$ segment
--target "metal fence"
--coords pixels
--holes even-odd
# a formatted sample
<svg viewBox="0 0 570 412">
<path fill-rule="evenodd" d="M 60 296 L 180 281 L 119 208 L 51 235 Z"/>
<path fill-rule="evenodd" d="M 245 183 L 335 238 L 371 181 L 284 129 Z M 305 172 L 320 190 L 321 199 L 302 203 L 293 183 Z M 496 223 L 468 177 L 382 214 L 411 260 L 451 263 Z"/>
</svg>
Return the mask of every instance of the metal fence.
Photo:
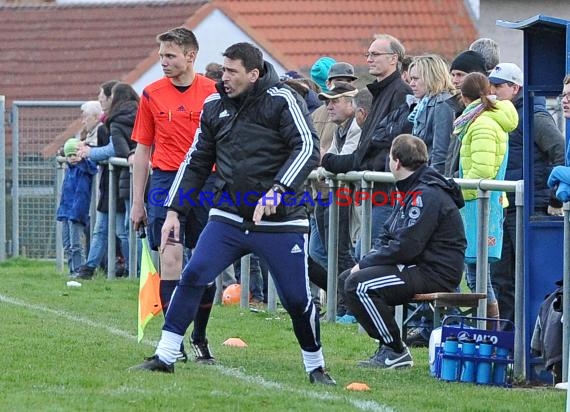
<svg viewBox="0 0 570 412">
<path fill-rule="evenodd" d="M 58 199 L 54 184 L 56 171 L 54 167 L 55 161 L 54 139 L 61 136 L 70 126 L 79 120 L 82 101 L 14 101 L 6 123 L 0 121 L 0 193 L 4 194 L 4 200 L 0 205 L 0 261 L 5 260 L 7 256 L 22 256 L 34 258 L 51 259 L 57 258 L 55 222 L 55 215 Z M 565 123 L 562 119 L 560 102 L 555 99 L 548 99 L 548 109 L 556 120 L 560 130 L 564 129 Z M 0 95 L 0 112 L 5 113 L 4 97 Z"/>
<path fill-rule="evenodd" d="M 50 149 L 56 136 L 61 136 L 79 116 L 78 109 L 83 102 L 16 102 L 12 106 L 10 122 L 12 126 L 11 152 L 5 151 L 6 131 L 3 121 L 0 127 L 0 192 L 11 192 L 0 205 L 0 261 L 4 260 L 7 255 L 54 259 L 63 267 L 63 256 L 60 242 L 56 242 L 56 225 L 55 214 L 61 180 L 54 152 Z M 481 223 L 488 212 L 488 195 L 491 190 L 516 191 L 517 221 L 517 257 L 523 256 L 523 187 L 522 182 L 457 180 L 462 187 L 479 189 Z M 338 204 L 332 202 L 329 216 L 328 261 L 328 273 L 327 296 L 333 297 L 327 300 L 327 321 L 334 321 L 336 313 L 336 290 L 338 227 Z M 526 369 L 524 365 L 525 355 L 524 299 L 522 259 L 518 258 L 516 265 L 516 311 L 515 358 L 515 374 L 521 377 Z M 330 185 L 333 190 L 347 182 L 360 182 L 363 191 L 372 191 L 373 182 L 389 182 L 394 179 L 390 173 L 364 172 L 352 172 L 341 175 L 330 175 Z M 361 234 L 363 252 L 369 251 L 371 240 L 370 215 L 372 202 L 363 202 Z M 478 248 L 477 265 L 477 292 L 486 292 L 487 270 L 486 247 Z M 565 251 L 570 250 L 569 204 L 565 204 Z M 570 284 L 570 252 L 564 255 L 564 279 Z M 276 310 L 275 292 L 270 280 L 269 295 L 269 310 Z M 131 277 L 136 277 L 136 247 L 131 247 Z M 478 234 L 479 245 L 486 245 L 487 228 L 484 224 Z M 244 290 L 242 294 L 242 305 L 247 305 L 247 271 L 243 270 Z M 114 247 L 109 247 L 109 257 L 110 275 L 114 278 Z M 124 159 L 112 159 L 111 164 L 123 165 Z M 482 304 L 477 315 L 484 317 L 486 308 Z M 4 99 L 0 95 L 0 111 L 4 112 Z M 115 236 L 109 236 L 109 246 L 114 245 Z M 570 295 L 565 294 L 565 306 L 569 305 Z M 570 320 L 565 320 L 565 330 L 570 327 Z M 568 351 L 566 347 L 564 359 L 568 359 Z M 131 230 L 131 242 L 135 238 Z M 109 223 L 116 220 L 110 216 Z M 314 172 L 310 178 L 317 178 Z M 110 214 L 114 213 L 114 209 L 110 208 Z"/>
<path fill-rule="evenodd" d="M 57 200 L 55 189 L 55 155 L 58 149 L 57 138 L 61 138 L 74 122 L 80 118 L 79 108 L 83 102 L 73 101 L 62 102 L 42 101 L 13 101 L 10 119 L 11 128 L 11 151 L 6 150 L 0 158 L 6 161 L 5 174 L 6 189 L 11 192 L 11 196 L 6 197 L 5 210 L 11 219 L 6 222 L 5 229 L 10 235 L 6 241 L 4 251 L 13 256 L 22 256 L 32 258 L 52 259 L 56 258 L 55 235 L 55 221 Z"/>
</svg>

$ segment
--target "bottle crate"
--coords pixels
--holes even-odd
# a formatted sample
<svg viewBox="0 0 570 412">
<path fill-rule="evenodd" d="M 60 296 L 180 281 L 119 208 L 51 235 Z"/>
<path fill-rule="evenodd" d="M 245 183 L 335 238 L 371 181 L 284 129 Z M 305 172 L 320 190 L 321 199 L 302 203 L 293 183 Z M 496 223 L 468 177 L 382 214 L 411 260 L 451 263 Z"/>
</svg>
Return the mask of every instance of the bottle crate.
<svg viewBox="0 0 570 412">
<path fill-rule="evenodd" d="M 441 380 L 508 387 L 512 387 L 514 357 L 514 325 L 508 320 L 500 319 L 454 316 L 448 316 L 442 321 L 441 334 L 441 340 L 435 347 L 435 376 Z M 477 325 L 478 321 L 483 321 L 492 327 L 488 329 L 480 329 L 472 325 Z M 499 329 L 500 324 L 504 328 L 505 324 L 511 326 L 508 331 Z"/>
</svg>

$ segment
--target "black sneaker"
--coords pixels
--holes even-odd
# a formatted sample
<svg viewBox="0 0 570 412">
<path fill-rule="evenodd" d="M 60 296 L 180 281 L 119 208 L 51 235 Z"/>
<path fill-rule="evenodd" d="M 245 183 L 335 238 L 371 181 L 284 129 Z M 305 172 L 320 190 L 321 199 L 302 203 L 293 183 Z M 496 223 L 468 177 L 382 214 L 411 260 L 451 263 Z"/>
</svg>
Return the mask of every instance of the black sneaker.
<svg viewBox="0 0 570 412">
<path fill-rule="evenodd" d="M 336 385 L 336 381 L 321 367 L 319 367 L 310 372 L 309 377 L 310 383 L 317 383 L 325 385 Z"/>
<path fill-rule="evenodd" d="M 128 267 L 127 269 L 125 266 L 126 265 L 117 265 L 116 268 L 115 272 L 115 276 L 119 278 L 124 277 L 128 277 L 129 275 Z"/>
<path fill-rule="evenodd" d="M 417 328 L 410 331 L 406 337 L 405 342 L 408 347 L 429 347 L 429 338 L 424 337 L 424 333 L 427 333 L 427 329 L 423 328 Z"/>
<path fill-rule="evenodd" d="M 210 364 L 215 364 L 215 359 L 212 355 L 209 348 L 207 340 L 203 341 L 192 342 L 192 346 L 194 350 L 195 354 L 195 362 L 200 363 L 207 364 L 212 365 Z"/>
<path fill-rule="evenodd" d="M 389 369 L 394 369 L 398 368 L 411 367 L 413 366 L 413 360 L 408 348 L 404 345 L 404 350 L 400 353 L 395 351 L 390 347 L 383 344 L 369 360 L 359 362 L 359 366 Z"/>
<path fill-rule="evenodd" d="M 95 269 L 86 265 L 84 265 L 79 268 L 78 272 L 74 275 L 74 278 L 78 279 L 89 280 L 93 278 Z"/>
<path fill-rule="evenodd" d="M 142 370 L 159 372 L 168 373 L 174 373 L 174 365 L 172 364 L 169 365 L 159 359 L 158 355 L 153 356 L 145 359 L 145 360 L 142 364 L 136 365 L 130 368 L 129 367 L 129 371 L 133 371 Z"/>
</svg>

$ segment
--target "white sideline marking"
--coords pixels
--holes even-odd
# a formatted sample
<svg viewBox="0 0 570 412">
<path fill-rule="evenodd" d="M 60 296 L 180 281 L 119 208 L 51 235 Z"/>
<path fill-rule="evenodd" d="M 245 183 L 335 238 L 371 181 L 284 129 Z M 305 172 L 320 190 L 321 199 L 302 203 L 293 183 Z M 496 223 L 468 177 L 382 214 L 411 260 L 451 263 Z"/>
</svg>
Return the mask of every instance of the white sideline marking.
<svg viewBox="0 0 570 412">
<path fill-rule="evenodd" d="M 18 306 L 58 316 L 74 322 L 81 323 L 91 327 L 105 330 L 110 333 L 121 337 L 136 341 L 137 340 L 137 336 L 128 332 L 112 327 L 103 324 L 89 319 L 71 314 L 61 310 L 52 309 L 44 306 L 25 302 L 19 299 L 13 298 L 0 294 L 0 302 L 6 302 Z M 158 342 L 145 339 L 143 339 L 143 343 L 154 346 Z"/>
<path fill-rule="evenodd" d="M 324 392 L 319 392 L 307 390 L 297 389 L 287 387 L 280 383 L 267 380 L 259 376 L 251 376 L 243 373 L 237 369 L 216 365 L 215 367 L 221 374 L 233 377 L 245 382 L 254 384 L 269 389 L 291 392 L 311 399 L 320 400 L 345 401 L 351 404 L 357 409 L 365 411 L 393 412 L 393 408 L 368 400 L 364 400 L 352 399 L 347 396 L 339 396 Z M 0 301 L 28 309 L 51 314 L 68 320 L 86 325 L 93 328 L 102 329 L 114 335 L 135 341 L 137 340 L 137 336 L 123 330 L 105 325 L 101 323 L 60 310 L 53 309 L 40 305 L 28 303 L 19 299 L 13 298 L 0 294 Z M 158 342 L 146 339 L 141 342 L 151 346 L 155 347 Z"/>
<path fill-rule="evenodd" d="M 318 392 L 288 388 L 279 383 L 265 380 L 264 378 L 257 376 L 250 376 L 243 373 L 239 369 L 225 367 L 217 365 L 215 367 L 223 374 L 250 383 L 267 388 L 275 389 L 279 390 L 292 392 L 305 397 L 320 400 L 331 400 L 338 401 L 343 400 L 348 402 L 358 409 L 366 411 L 375 411 L 390 412 L 394 410 L 387 406 L 379 404 L 373 401 L 358 400 L 347 397 L 342 397 L 324 392 Z"/>
</svg>

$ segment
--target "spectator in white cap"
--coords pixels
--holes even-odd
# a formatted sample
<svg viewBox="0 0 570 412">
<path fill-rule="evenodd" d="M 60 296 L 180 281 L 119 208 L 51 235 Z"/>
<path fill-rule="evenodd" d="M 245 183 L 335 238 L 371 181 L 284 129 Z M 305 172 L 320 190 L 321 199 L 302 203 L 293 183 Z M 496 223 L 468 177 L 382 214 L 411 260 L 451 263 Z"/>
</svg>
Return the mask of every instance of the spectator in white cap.
<svg viewBox="0 0 570 412">
<path fill-rule="evenodd" d="M 533 127 L 531 131 L 531 136 L 523 137 L 523 73 L 517 65 L 512 63 L 499 63 L 488 76 L 492 89 L 498 100 L 511 100 L 517 110 L 519 117 L 517 128 L 509 134 L 508 160 L 505 179 L 515 181 L 523 179 L 523 143 L 530 144 L 533 149 L 533 164 L 534 186 L 533 190 L 534 208 L 530 213 L 535 216 L 562 215 L 562 204 L 555 196 L 554 190 L 547 187 L 547 179 L 554 166 L 564 164 L 564 138 L 546 108 L 546 99 L 542 96 L 535 96 L 531 102 L 533 109 Z M 497 294 L 500 314 L 502 318 L 514 321 L 514 296 L 515 242 L 516 220 L 514 193 L 507 193 L 509 204 L 503 224 L 504 231 L 501 260 L 491 265 L 491 277 L 494 289 Z"/>
<path fill-rule="evenodd" d="M 494 85 L 502 85 L 507 84 L 514 89 L 514 85 L 518 85 L 517 91 L 518 93 L 518 89 L 523 86 L 523 74 L 520 68 L 516 64 L 512 63 L 500 63 L 493 69 L 489 75 L 489 81 Z"/>
</svg>

